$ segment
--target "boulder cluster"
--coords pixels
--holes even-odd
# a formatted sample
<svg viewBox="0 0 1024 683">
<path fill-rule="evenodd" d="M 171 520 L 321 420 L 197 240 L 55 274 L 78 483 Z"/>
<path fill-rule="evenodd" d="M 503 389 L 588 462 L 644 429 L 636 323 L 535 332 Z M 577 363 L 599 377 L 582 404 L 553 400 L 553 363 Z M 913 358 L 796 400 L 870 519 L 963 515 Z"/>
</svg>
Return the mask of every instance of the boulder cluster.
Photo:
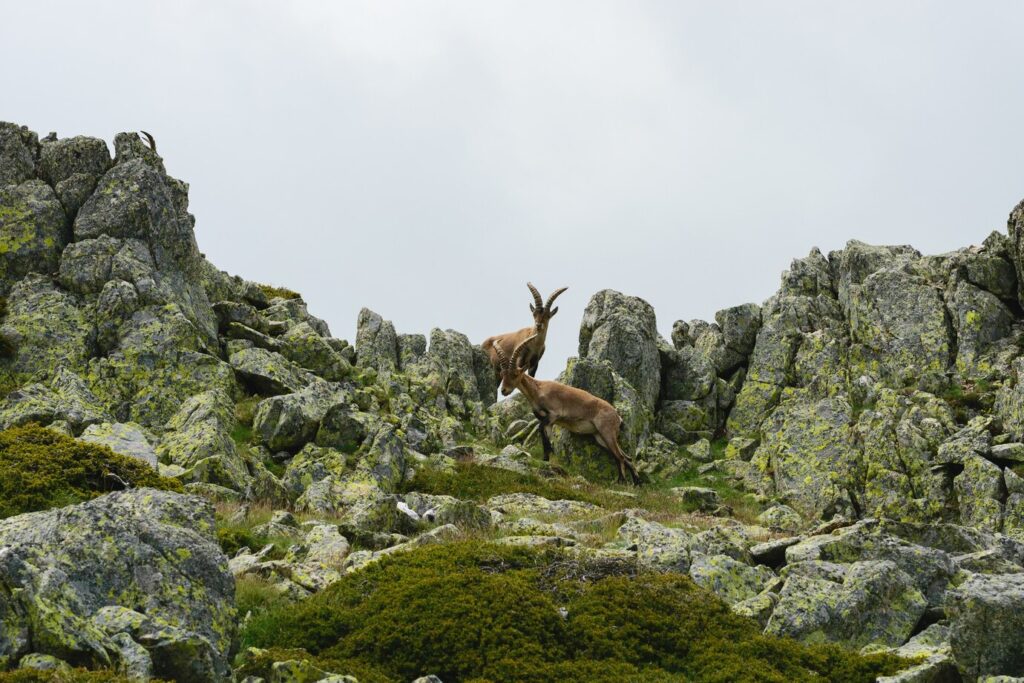
<svg viewBox="0 0 1024 683">
<path fill-rule="evenodd" d="M 102 139 L 38 135 L 23 127 L 0 122 L 0 429 L 36 423 L 139 460 L 183 484 L 186 494 L 144 489 L 119 490 L 86 503 L 0 520 L 0 668 L 80 665 L 113 667 L 140 681 L 152 675 L 199 681 L 229 680 L 242 615 L 235 612 L 235 581 L 256 579 L 290 600 L 302 600 L 387 555 L 474 534 L 658 571 L 685 573 L 770 634 L 914 657 L 914 667 L 891 681 L 950 681 L 1024 672 L 1024 202 L 1011 213 L 1008 233 L 991 233 L 981 245 L 928 257 L 907 246 L 881 247 L 851 241 L 841 250 L 795 260 L 768 301 L 721 310 L 712 322 L 679 320 L 663 339 L 652 306 L 639 298 L 604 289 L 589 300 L 579 333 L 579 350 L 559 379 L 611 402 L 624 420 L 621 442 L 651 488 L 662 490 L 695 516 L 671 518 L 641 508 L 637 491 L 613 489 L 624 505 L 602 505 L 514 491 L 469 500 L 414 487 L 421 472 L 452 473 L 465 462 L 539 479 L 557 475 L 580 486 L 611 483 L 617 476 L 615 461 L 591 439 L 556 429 L 554 468 L 531 456 L 532 413 L 520 395 L 496 403 L 497 379 L 486 354 L 459 331 L 402 334 L 377 312 L 360 310 L 353 344 L 335 337 L 298 294 L 224 274 L 207 261 L 196 245 L 187 184 L 168 175 L 162 159 L 133 132 L 115 136 L 113 156 Z M 264 513 L 252 537 L 277 541 L 222 553 L 215 536 L 220 523 L 243 525 Z M 756 506 L 754 515 L 732 517 L 724 489 Z M 718 487 L 692 486 L 698 476 Z"/>
</svg>

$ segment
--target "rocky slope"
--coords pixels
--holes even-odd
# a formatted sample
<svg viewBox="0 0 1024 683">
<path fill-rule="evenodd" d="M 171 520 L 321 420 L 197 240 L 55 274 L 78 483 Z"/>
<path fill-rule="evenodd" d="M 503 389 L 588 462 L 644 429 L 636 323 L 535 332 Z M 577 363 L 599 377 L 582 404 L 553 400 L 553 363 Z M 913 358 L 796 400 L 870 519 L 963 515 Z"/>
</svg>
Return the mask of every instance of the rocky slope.
<svg viewBox="0 0 1024 683">
<path fill-rule="evenodd" d="M 461 333 L 402 334 L 372 310 L 360 311 L 354 345 L 334 337 L 296 294 L 224 274 L 207 261 L 196 246 L 186 184 L 167 175 L 163 161 L 133 134 L 116 135 L 113 159 L 104 141 L 86 137 L 41 139 L 26 128 L 0 122 L 0 386 L 0 429 L 36 423 L 149 463 L 182 483 L 190 496 L 142 489 L 114 493 L 85 504 L 0 520 L 0 669 L 53 660 L 187 680 L 227 680 L 244 614 L 235 614 L 235 582 L 255 581 L 290 600 L 304 600 L 383 557 L 473 535 L 509 544 L 554 547 L 595 562 L 625 562 L 638 569 L 687 574 L 770 634 L 918 658 L 897 681 L 970 681 L 993 674 L 1024 674 L 1024 385 L 1020 384 L 1024 322 L 1024 205 L 1013 210 L 1007 234 L 993 233 L 979 246 L 927 257 L 907 246 L 881 247 L 855 242 L 825 256 L 816 249 L 785 271 L 779 291 L 765 302 L 720 310 L 714 323 L 676 321 L 670 342 L 658 334 L 654 309 L 641 299 L 605 289 L 591 297 L 564 380 L 613 402 L 625 420 L 623 444 L 647 479 L 639 491 L 614 486 L 614 461 L 589 440 L 557 432 L 555 468 L 539 462 L 528 408 L 518 395 L 496 403 L 496 381 L 483 352 Z M 521 478 L 488 491 L 425 484 L 468 474 L 480 482 L 501 471 Z M 217 528 L 240 534 L 229 562 L 212 539 Z"/>
</svg>

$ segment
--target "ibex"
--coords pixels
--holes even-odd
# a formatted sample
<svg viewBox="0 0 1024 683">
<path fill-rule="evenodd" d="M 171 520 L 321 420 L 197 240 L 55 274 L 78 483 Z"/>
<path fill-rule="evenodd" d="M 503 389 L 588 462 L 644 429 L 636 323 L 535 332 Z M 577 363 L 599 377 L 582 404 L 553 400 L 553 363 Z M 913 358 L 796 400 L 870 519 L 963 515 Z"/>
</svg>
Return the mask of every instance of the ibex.
<svg viewBox="0 0 1024 683">
<path fill-rule="evenodd" d="M 149 133 L 145 131 L 139 131 L 145 138 L 148 143 L 149 148 L 155 153 L 156 151 L 156 145 L 154 137 Z"/>
<path fill-rule="evenodd" d="M 507 396 L 516 388 L 526 397 L 539 421 L 545 461 L 549 459 L 553 450 L 547 429 L 552 425 L 559 425 L 574 433 L 581 434 L 592 434 L 599 445 L 611 452 L 617 461 L 621 478 L 625 481 L 627 467 L 634 483 L 639 483 L 639 476 L 632 462 L 619 445 L 618 440 L 622 419 L 614 407 L 607 402 L 583 390 L 553 381 L 537 380 L 527 374 L 518 362 L 522 353 L 528 348 L 534 337 L 528 337 L 516 346 L 510 358 L 506 357 L 502 348 L 505 344 L 495 343 L 492 348 L 498 356 L 501 372 L 501 394 Z"/>
<path fill-rule="evenodd" d="M 527 283 L 536 303 L 529 306 L 535 321 L 534 327 L 523 328 L 517 331 L 490 337 L 482 343 L 483 350 L 489 354 L 492 366 L 500 373 L 500 364 L 494 348 L 500 343 L 505 356 L 509 357 L 518 346 L 527 339 L 532 340 L 524 352 L 521 361 L 531 377 L 535 377 L 540 360 L 544 353 L 547 330 L 549 321 L 558 311 L 557 307 L 552 308 L 555 299 L 569 288 L 563 287 L 555 290 L 544 304 L 539 292 L 532 283 Z"/>
</svg>

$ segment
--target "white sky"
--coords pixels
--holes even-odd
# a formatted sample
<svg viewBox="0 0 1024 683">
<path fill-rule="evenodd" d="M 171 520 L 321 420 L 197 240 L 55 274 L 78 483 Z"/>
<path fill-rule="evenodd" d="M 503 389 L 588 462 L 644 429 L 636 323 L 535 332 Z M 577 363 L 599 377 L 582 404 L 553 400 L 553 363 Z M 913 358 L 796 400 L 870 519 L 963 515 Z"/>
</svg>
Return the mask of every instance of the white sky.
<svg viewBox="0 0 1024 683">
<path fill-rule="evenodd" d="M 1012 2 L 522 2 L 46 2 L 3 2 L 0 23 L 0 118 L 63 136 L 89 134 L 110 140 L 121 129 L 153 131 L 170 173 L 189 182 L 200 247 L 222 270 L 299 290 L 337 336 L 353 339 L 357 312 L 364 304 L 393 320 L 400 332 L 428 332 L 432 326 L 459 329 L 475 340 L 530 324 L 528 279 L 545 293 L 567 284 L 539 376 L 555 377 L 576 348 L 579 319 L 590 295 L 606 286 L 643 297 L 654 305 L 666 337 L 675 319 L 711 318 L 716 309 L 769 297 L 790 260 L 817 246 L 827 252 L 854 238 L 877 243 L 909 243 L 928 253 L 979 243 L 992 229 L 1004 229 L 1007 212 L 1024 194 L 1024 5 Z"/>
</svg>

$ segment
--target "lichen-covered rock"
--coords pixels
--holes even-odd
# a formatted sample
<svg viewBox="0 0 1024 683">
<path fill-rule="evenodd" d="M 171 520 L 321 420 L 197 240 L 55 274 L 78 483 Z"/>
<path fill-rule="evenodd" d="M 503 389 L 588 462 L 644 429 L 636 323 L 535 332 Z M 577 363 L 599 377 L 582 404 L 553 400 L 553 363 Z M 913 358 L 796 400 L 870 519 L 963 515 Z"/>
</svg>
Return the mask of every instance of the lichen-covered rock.
<svg viewBox="0 0 1024 683">
<path fill-rule="evenodd" d="M 254 433 L 273 452 L 285 450 L 295 452 L 314 439 L 320 426 L 321 421 L 334 406 L 347 403 L 351 396 L 346 391 L 337 389 L 323 382 L 315 382 L 298 391 L 268 398 L 258 404 L 253 422 Z M 326 441 L 320 445 L 335 445 Z"/>
<path fill-rule="evenodd" d="M 18 126 L 12 123 L 0 121 L 0 187 L 19 184 L 34 177 L 37 159 L 39 154 L 39 142 L 37 134 L 31 131 L 26 126 Z"/>
<path fill-rule="evenodd" d="M 116 347 L 123 327 L 140 308 L 141 302 L 137 291 L 132 284 L 122 280 L 114 279 L 105 283 L 96 301 L 96 340 L 98 348 L 103 352 L 107 353 Z"/>
<path fill-rule="evenodd" d="M 80 505 L 12 517 L 0 522 L 0 574 L 8 591 L 0 600 L 0 629 L 9 636 L 0 641 L 0 661 L 10 664 L 31 650 L 78 662 L 109 665 L 124 648 L 113 641 L 109 631 L 124 632 L 151 654 L 155 675 L 186 681 L 222 681 L 231 675 L 228 656 L 236 625 L 234 583 L 221 550 L 213 538 L 214 520 L 211 506 L 202 499 L 149 489 L 139 489 L 110 494 Z M 138 620 L 120 620 L 124 626 L 101 628 L 95 616 L 116 606 L 137 614 Z"/>
<path fill-rule="evenodd" d="M 278 327 L 286 330 L 301 324 L 307 324 L 319 335 L 324 338 L 330 338 L 330 331 L 327 323 L 309 313 L 306 303 L 299 296 L 290 298 L 277 298 L 272 300 L 267 307 L 261 311 L 261 315 L 271 328 Z"/>
<path fill-rule="evenodd" d="M 788 506 L 784 505 L 773 505 L 762 512 L 757 518 L 758 523 L 763 526 L 770 529 L 787 532 L 794 532 L 799 530 L 804 524 L 802 517 L 794 510 Z"/>
<path fill-rule="evenodd" d="M 579 358 L 597 361 L 608 360 L 617 374 L 624 378 L 637 392 L 643 406 L 652 411 L 659 396 L 661 375 L 656 318 L 653 308 L 646 301 L 610 290 L 602 290 L 593 296 L 585 309 L 580 330 L 579 347 Z"/>
<path fill-rule="evenodd" d="M 974 680 L 986 674 L 1024 675 L 1024 646 L 1019 635 L 1024 631 L 1024 573 L 1002 575 L 975 574 L 947 594 L 946 612 L 950 622 L 950 642 L 954 659 L 964 680 Z"/>
<path fill-rule="evenodd" d="M 992 359 L 988 356 L 998 342 L 1010 336 L 1015 318 L 1009 308 L 993 294 L 961 280 L 957 285 L 949 305 L 950 311 L 956 330 L 956 367 L 961 376 L 971 378 L 985 378 L 992 375 L 994 369 Z"/>
<path fill-rule="evenodd" d="M 405 370 L 410 368 L 421 361 L 426 353 L 427 349 L 427 340 L 425 336 L 421 334 L 397 334 L 397 340 L 398 362 L 401 369 Z"/>
<path fill-rule="evenodd" d="M 633 460 L 638 472 L 643 476 L 650 477 L 655 476 L 663 478 L 669 478 L 679 474 L 690 464 L 689 460 L 678 452 L 678 446 L 666 437 L 658 433 L 652 433 L 636 451 L 633 455 Z"/>
<path fill-rule="evenodd" d="M 1019 284 L 1024 281 L 1024 199 L 1009 213 L 1007 228 L 1009 239 L 1009 255 L 1017 274 L 1018 290 L 1018 301 L 1024 306 L 1024 293 Z"/>
<path fill-rule="evenodd" d="M 844 398 L 827 398 L 816 401 L 804 390 L 786 390 L 781 403 L 762 426 L 761 444 L 754 458 L 763 467 L 767 467 L 775 490 L 788 504 L 809 519 L 817 519 L 841 508 L 847 501 L 846 490 L 853 485 L 854 472 L 859 456 L 851 435 L 852 408 Z"/>
<path fill-rule="evenodd" d="M 308 322 L 302 322 L 290 328 L 281 338 L 281 354 L 290 361 L 328 381 L 340 381 L 348 377 L 351 371 L 350 364 L 327 343 Z"/>
<path fill-rule="evenodd" d="M 365 417 L 356 411 L 352 405 L 346 402 L 339 401 L 329 406 L 321 418 L 315 439 L 317 445 L 337 449 L 345 453 L 353 453 L 362 444 L 368 433 Z"/>
<path fill-rule="evenodd" d="M 260 348 L 249 348 L 234 352 L 229 358 L 229 362 L 241 382 L 256 392 L 273 395 L 300 391 L 312 383 L 314 379 L 312 375 L 277 353 Z"/>
<path fill-rule="evenodd" d="M 156 469 L 158 461 L 157 454 L 145 432 L 139 425 L 132 423 L 110 423 L 106 422 L 91 425 L 85 429 L 80 438 L 83 441 L 108 447 L 116 453 L 140 460 Z"/>
<path fill-rule="evenodd" d="M 753 349 L 761 322 L 761 308 L 753 302 L 720 310 L 715 314 L 715 318 L 722 332 L 724 352 L 719 374 L 724 375 L 746 361 Z"/>
<path fill-rule="evenodd" d="M 828 364 L 831 340 L 844 334 L 843 314 L 831 285 L 828 263 L 816 249 L 807 258 L 794 260 L 789 271 L 783 275 L 783 283 L 778 294 L 768 299 L 761 311 L 761 326 L 748 360 L 748 369 L 728 419 L 728 431 L 735 436 L 751 436 L 756 434 L 761 422 L 777 403 L 783 388 L 793 385 L 799 370 L 805 375 L 809 369 Z M 806 338 L 814 340 L 816 349 L 805 349 L 799 369 L 796 365 L 798 353 Z M 819 331 L 828 331 L 825 335 L 807 337 Z"/>
<path fill-rule="evenodd" d="M 88 308 L 82 305 L 72 296 L 61 290 L 46 276 L 34 274 L 25 277 L 12 288 L 7 300 L 8 313 L 0 330 L 0 335 L 15 348 L 11 358 L 0 359 L 0 372 L 19 380 L 30 378 L 43 379 L 52 377 L 57 367 L 64 366 L 81 373 L 92 353 L 95 345 L 95 330 Z"/>
<path fill-rule="evenodd" d="M 290 499 L 294 501 L 306 491 L 313 483 L 323 480 L 330 476 L 340 479 L 344 472 L 346 461 L 345 454 L 330 448 L 325 448 L 312 444 L 308 444 L 289 461 L 281 478 L 283 486 L 288 490 Z"/>
<path fill-rule="evenodd" d="M 39 162 L 39 175 L 51 185 L 55 185 L 76 173 L 85 173 L 101 177 L 111 166 L 111 158 L 106 143 L 101 139 L 83 136 L 78 136 L 54 141 L 42 141 Z"/>
<path fill-rule="evenodd" d="M 916 392 L 908 397 L 894 390 L 884 388 L 879 391 L 874 407 L 862 412 L 853 431 L 862 445 L 864 468 L 864 490 L 861 501 L 865 514 L 917 521 L 940 519 L 949 515 L 954 506 L 946 475 L 935 469 L 936 453 L 956 427 L 952 410 L 945 402 L 930 394 Z"/>
<path fill-rule="evenodd" d="M 54 185 L 54 191 L 63 206 L 66 215 L 71 222 L 81 207 L 93 192 L 99 179 L 98 175 L 87 173 L 75 173 Z"/>
<path fill-rule="evenodd" d="M 357 330 L 355 345 L 357 366 L 375 368 L 380 371 L 389 370 L 394 370 L 398 368 L 398 349 L 397 336 L 393 324 L 367 308 L 363 308 L 358 315 Z"/>
<path fill-rule="evenodd" d="M 791 637 L 806 643 L 836 642 L 856 649 L 872 644 L 893 647 L 900 645 L 907 640 L 927 606 L 927 601 L 908 576 L 891 561 L 856 562 L 845 568 L 840 579 L 805 576 L 795 572 L 788 573 L 777 604 L 765 630 L 768 634 Z"/>
<path fill-rule="evenodd" d="M 418 515 L 421 520 L 438 525 L 452 524 L 463 530 L 486 529 L 491 527 L 491 515 L 488 509 L 471 501 L 461 500 L 450 496 L 410 493 L 405 495 L 403 499 L 410 509 Z"/>
<path fill-rule="evenodd" d="M 949 553 L 940 548 L 917 544 L 889 533 L 879 526 L 877 521 L 868 519 L 830 534 L 811 536 L 787 548 L 784 555 L 789 564 L 821 561 L 845 563 L 880 560 L 891 562 L 909 577 L 917 588 L 935 605 L 939 604 L 946 589 L 955 571 L 955 565 Z"/>
<path fill-rule="evenodd" d="M 1005 497 L 1002 471 L 999 466 L 981 456 L 971 455 L 963 460 L 964 470 L 953 479 L 962 524 L 990 531 L 1002 531 L 1004 509 L 1002 504 Z"/>
<path fill-rule="evenodd" d="M 839 301 L 845 310 L 849 310 L 856 288 L 863 283 L 870 275 L 887 268 L 899 268 L 920 257 L 920 253 L 909 245 L 889 246 L 870 245 L 856 240 L 849 240 L 842 251 L 830 253 L 829 258 L 835 265 L 835 286 Z"/>
<path fill-rule="evenodd" d="M 95 191 L 79 210 L 73 226 L 76 241 L 107 235 L 133 243 L 132 252 L 118 257 L 122 264 L 113 264 L 112 269 L 135 268 L 134 277 L 112 272 L 117 277 L 133 283 L 145 297 L 147 293 L 142 281 L 148 279 L 152 293 L 151 304 L 176 304 L 209 343 L 215 341 L 216 321 L 201 282 L 203 260 L 198 250 L 193 232 L 194 219 L 187 211 L 188 202 L 187 185 L 165 175 L 161 169 L 141 157 L 127 161 L 120 161 L 101 178 Z M 148 259 L 154 268 L 150 274 L 140 272 Z M 137 249 L 140 243 L 145 251 Z"/>
<path fill-rule="evenodd" d="M 730 605 L 747 600 L 761 593 L 767 585 L 775 576 L 771 570 L 763 566 L 752 566 L 738 561 L 726 555 L 697 555 L 692 561 L 689 572 L 695 583 L 713 592 L 726 603 Z"/>
<path fill-rule="evenodd" d="M 295 503 L 296 510 L 338 517 L 344 528 L 368 532 L 406 532 L 413 528 L 413 522 L 398 509 L 399 496 L 383 491 L 377 482 L 360 474 L 355 474 L 339 479 L 331 476 L 310 485 Z"/>
<path fill-rule="evenodd" d="M 82 206 L 74 223 L 75 241 L 97 237 L 102 234 L 120 238 L 138 238 L 151 246 L 157 266 L 161 268 L 179 268 L 199 257 L 191 222 L 184 209 L 187 205 L 187 193 L 159 170 L 139 159 L 116 164 L 102 177 L 92 197 Z"/>
<path fill-rule="evenodd" d="M 481 401 L 488 405 L 493 402 L 496 388 L 492 380 L 481 387 L 478 380 L 474 346 L 464 334 L 451 330 L 443 330 L 435 328 L 431 330 L 429 347 L 423 359 L 426 372 L 436 373 L 439 378 L 445 394 L 460 396 L 473 401 Z"/>
<path fill-rule="evenodd" d="M 879 677 L 875 683 L 940 683 L 944 681 L 955 681 L 958 675 L 952 659 L 949 641 L 949 627 L 941 624 L 932 624 L 912 638 L 905 644 L 894 650 L 892 654 L 920 662 L 894 675 Z"/>
<path fill-rule="evenodd" d="M 91 388 L 121 421 L 130 420 L 152 429 L 161 428 L 189 397 L 213 389 L 219 389 L 229 394 L 237 390 L 232 368 L 208 350 L 204 336 L 174 303 L 166 306 L 142 308 L 122 324 L 117 345 L 107 356 L 93 359 L 89 367 L 88 380 Z"/>
<path fill-rule="evenodd" d="M 406 471 L 406 448 L 395 428 L 389 425 L 384 425 L 378 430 L 366 451 L 356 463 L 356 471 L 376 482 L 381 489 L 387 492 L 393 492 L 404 478 Z"/>
<path fill-rule="evenodd" d="M 68 245 L 61 255 L 58 275 L 61 285 L 67 289 L 80 294 L 97 294 L 111 278 L 111 270 L 115 256 L 122 250 L 123 241 L 103 234 L 96 238 L 83 240 Z"/>
<path fill-rule="evenodd" d="M 706 356 L 692 346 L 684 346 L 680 348 L 673 348 L 661 343 L 659 349 L 661 372 L 661 400 L 667 402 L 681 400 L 696 401 L 708 396 L 714 388 L 716 377 L 714 365 Z"/>
<path fill-rule="evenodd" d="M 111 417 L 99 400 L 80 377 L 61 365 L 56 371 L 50 385 L 36 384 L 25 385 L 10 393 L 0 405 L 0 430 L 35 422 L 44 426 L 60 421 L 66 423 L 75 434 L 79 433 L 88 425 L 111 420 Z"/>
<path fill-rule="evenodd" d="M 682 529 L 667 527 L 656 522 L 650 522 L 638 517 L 630 517 L 617 531 L 618 539 L 636 550 L 638 562 L 644 566 L 664 571 L 687 572 L 690 567 L 690 546 L 692 539 L 691 535 Z"/>
<path fill-rule="evenodd" d="M 522 516 L 544 516 L 570 519 L 596 515 L 602 512 L 602 508 L 587 502 L 568 500 L 551 500 L 535 494 L 525 493 L 512 493 L 495 496 L 487 501 L 486 507 L 499 512 Z"/>
<path fill-rule="evenodd" d="M 178 465 L 188 471 L 181 477 L 186 481 L 200 481 L 221 485 L 240 492 L 247 491 L 251 481 L 248 469 L 231 436 L 235 421 L 232 401 L 224 391 L 215 389 L 195 395 L 186 400 L 166 424 L 166 431 L 156 450 L 161 463 Z"/>
<path fill-rule="evenodd" d="M 6 293 L 17 279 L 29 273 L 42 273 L 48 275 L 56 271 L 61 252 L 68 240 L 65 227 L 66 220 L 63 207 L 51 188 L 39 180 L 30 180 L 18 185 L 0 186 L 0 294 Z"/>
<path fill-rule="evenodd" d="M 900 269 L 888 268 L 868 276 L 862 284 L 850 288 L 849 312 L 851 337 L 863 352 L 862 361 L 870 372 L 876 372 L 896 386 L 943 375 L 952 362 L 951 351 L 954 346 L 945 306 L 940 292 L 919 277 Z"/>
</svg>

